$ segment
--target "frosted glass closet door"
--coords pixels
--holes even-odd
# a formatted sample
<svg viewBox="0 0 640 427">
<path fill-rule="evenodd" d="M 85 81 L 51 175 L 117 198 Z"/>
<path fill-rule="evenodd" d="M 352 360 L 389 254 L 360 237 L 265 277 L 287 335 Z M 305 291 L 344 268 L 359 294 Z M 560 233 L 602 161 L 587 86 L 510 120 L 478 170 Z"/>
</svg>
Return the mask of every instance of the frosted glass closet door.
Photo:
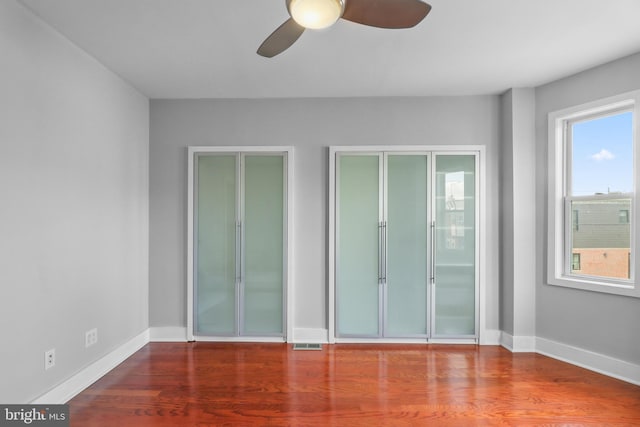
<svg viewBox="0 0 640 427">
<path fill-rule="evenodd" d="M 196 312 L 195 333 L 214 335 L 230 335 L 236 333 L 236 223 L 237 219 L 236 202 L 237 183 L 236 178 L 236 155 L 201 155 L 197 157 L 196 222 L 196 257 L 197 263 Z"/>
<path fill-rule="evenodd" d="M 284 248 L 284 156 L 260 155 L 246 155 L 244 159 L 245 178 L 244 187 L 244 208 L 243 235 L 244 239 L 243 290 L 244 298 L 243 333 L 247 335 L 265 335 L 274 334 L 281 335 L 283 331 L 283 282 Z"/>
<path fill-rule="evenodd" d="M 387 195 L 386 199 L 387 223 L 386 227 L 387 235 L 386 252 L 387 256 L 386 281 L 386 321 L 385 336 L 396 337 L 425 336 L 427 332 L 427 311 L 428 263 L 429 259 L 428 248 L 428 157 L 424 155 L 388 155 L 387 160 Z"/>
<path fill-rule="evenodd" d="M 476 279 L 475 275 L 476 227 L 475 209 L 476 205 L 476 180 L 475 157 L 471 155 L 437 155 L 436 160 L 436 184 L 435 211 L 436 233 L 435 248 L 435 336 L 456 336 L 475 335 L 475 299 Z"/>
<path fill-rule="evenodd" d="M 378 155 L 346 155 L 338 157 L 337 238 L 337 258 L 336 281 L 337 305 L 337 328 L 339 336 L 378 336 L 380 328 L 379 236 L 380 209 L 379 182 L 380 176 L 379 172 L 380 164 Z"/>
</svg>

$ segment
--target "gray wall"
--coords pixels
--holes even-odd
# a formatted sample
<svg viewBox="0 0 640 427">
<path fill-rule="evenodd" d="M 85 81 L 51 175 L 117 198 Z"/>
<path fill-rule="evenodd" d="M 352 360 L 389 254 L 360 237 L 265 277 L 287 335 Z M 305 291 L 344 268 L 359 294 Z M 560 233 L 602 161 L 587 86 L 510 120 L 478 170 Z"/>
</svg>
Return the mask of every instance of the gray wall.
<svg viewBox="0 0 640 427">
<path fill-rule="evenodd" d="M 535 150 L 535 90 L 530 88 L 519 88 L 510 90 L 501 96 L 502 118 L 500 183 L 501 227 L 501 253 L 500 257 L 501 277 L 501 306 L 500 322 L 502 331 L 516 338 L 513 348 L 520 347 L 519 351 L 525 350 L 532 351 L 534 345 L 533 338 L 535 334 L 535 263 L 531 261 L 535 260 L 535 213 L 532 207 L 535 206 L 535 165 L 533 161 Z M 527 344 L 516 339 L 529 336 Z"/>
<path fill-rule="evenodd" d="M 514 296 L 513 281 L 514 276 L 513 263 L 514 236 L 513 223 L 513 115 L 513 92 L 509 91 L 500 97 L 501 116 L 500 153 L 500 274 L 500 330 L 512 335 L 514 334 L 513 323 L 513 300 Z"/>
<path fill-rule="evenodd" d="M 186 147 L 192 145 L 295 145 L 295 180 L 294 207 L 295 213 L 294 328 L 327 329 L 326 288 L 328 145 L 429 144 L 433 145 L 466 144 L 487 145 L 487 199 L 488 226 L 486 232 L 489 252 L 487 270 L 487 308 L 485 312 L 487 328 L 498 330 L 498 257 L 490 254 L 498 254 L 498 182 L 499 100 L 497 96 L 471 97 L 236 100 L 152 100 L 151 108 L 150 189 L 150 326 L 186 326 L 186 196 L 187 164 Z"/>
<path fill-rule="evenodd" d="M 34 399 L 146 329 L 148 320 L 148 100 L 35 17 L 13 0 L 0 1 L 0 334 L 0 403 L 24 403 Z M 84 345 L 85 331 L 98 327 L 99 343 L 87 349 Z M 44 371 L 44 351 L 56 348 L 57 363 L 54 368 Z"/>
<path fill-rule="evenodd" d="M 547 181 L 547 114 L 553 111 L 633 90 L 640 89 L 640 53 L 540 87 L 536 91 L 536 133 L 537 145 L 536 156 L 537 204 L 536 209 L 537 249 L 536 330 L 537 336 L 606 355 L 636 364 L 640 364 L 640 299 L 546 285 Z"/>
<path fill-rule="evenodd" d="M 514 289 L 513 285 L 514 273 L 513 257 L 514 253 L 514 239 L 513 172 L 514 168 L 513 149 L 513 92 L 509 91 L 501 96 L 501 140 L 499 176 L 500 186 L 500 296 L 500 330 L 512 335 L 514 334 Z"/>
</svg>

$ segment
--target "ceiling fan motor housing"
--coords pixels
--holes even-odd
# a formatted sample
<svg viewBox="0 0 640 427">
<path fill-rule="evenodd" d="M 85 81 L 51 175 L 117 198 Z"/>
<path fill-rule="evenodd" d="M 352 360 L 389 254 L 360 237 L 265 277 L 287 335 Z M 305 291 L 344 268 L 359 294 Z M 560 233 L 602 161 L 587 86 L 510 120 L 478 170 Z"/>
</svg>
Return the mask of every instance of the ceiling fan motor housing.
<svg viewBox="0 0 640 427">
<path fill-rule="evenodd" d="M 345 7 L 345 0 L 286 0 L 287 9 L 291 17 L 300 25 L 309 29 L 321 29 L 329 27 L 342 17 Z"/>
</svg>

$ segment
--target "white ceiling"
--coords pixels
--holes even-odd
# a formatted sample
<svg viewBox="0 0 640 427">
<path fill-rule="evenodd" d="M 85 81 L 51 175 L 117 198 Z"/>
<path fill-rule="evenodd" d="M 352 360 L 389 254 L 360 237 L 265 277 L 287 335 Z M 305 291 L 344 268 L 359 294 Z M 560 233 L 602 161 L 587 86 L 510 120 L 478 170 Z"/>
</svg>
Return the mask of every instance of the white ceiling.
<svg viewBox="0 0 640 427">
<path fill-rule="evenodd" d="M 288 17 L 284 0 L 20 0 L 46 22 L 151 98 L 238 98 L 399 96 L 497 94 L 511 87 L 533 87 L 618 58 L 640 51 L 640 0 L 427 0 L 434 8 L 424 21 L 414 28 L 405 30 L 385 30 L 363 26 L 342 20 L 328 30 L 316 31 L 307 30 L 293 47 L 271 60 L 254 53 L 260 43 Z"/>
</svg>

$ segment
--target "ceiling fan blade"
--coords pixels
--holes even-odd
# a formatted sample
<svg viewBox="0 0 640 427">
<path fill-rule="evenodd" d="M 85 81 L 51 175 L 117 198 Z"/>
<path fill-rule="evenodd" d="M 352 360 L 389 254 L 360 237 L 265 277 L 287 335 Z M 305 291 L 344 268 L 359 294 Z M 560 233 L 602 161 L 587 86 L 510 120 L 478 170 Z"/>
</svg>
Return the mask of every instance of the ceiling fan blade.
<svg viewBox="0 0 640 427">
<path fill-rule="evenodd" d="M 260 46 L 257 51 L 258 54 L 265 57 L 270 58 L 281 53 L 287 49 L 301 36 L 305 29 L 290 18 L 274 31 Z"/>
<path fill-rule="evenodd" d="M 431 9 L 430 5 L 419 0 L 347 0 L 342 18 L 350 21 L 369 26 L 394 29 L 407 28 L 413 27 L 424 19 Z"/>
</svg>

